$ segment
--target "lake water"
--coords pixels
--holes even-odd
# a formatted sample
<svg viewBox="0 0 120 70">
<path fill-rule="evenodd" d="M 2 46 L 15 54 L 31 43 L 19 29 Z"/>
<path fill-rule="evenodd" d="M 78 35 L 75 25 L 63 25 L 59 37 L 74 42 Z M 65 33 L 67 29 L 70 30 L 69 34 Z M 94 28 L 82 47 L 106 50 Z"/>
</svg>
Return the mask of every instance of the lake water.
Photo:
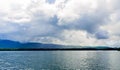
<svg viewBox="0 0 120 70">
<path fill-rule="evenodd" d="M 120 70 L 120 52 L 116 51 L 0 51 L 0 70 Z"/>
</svg>

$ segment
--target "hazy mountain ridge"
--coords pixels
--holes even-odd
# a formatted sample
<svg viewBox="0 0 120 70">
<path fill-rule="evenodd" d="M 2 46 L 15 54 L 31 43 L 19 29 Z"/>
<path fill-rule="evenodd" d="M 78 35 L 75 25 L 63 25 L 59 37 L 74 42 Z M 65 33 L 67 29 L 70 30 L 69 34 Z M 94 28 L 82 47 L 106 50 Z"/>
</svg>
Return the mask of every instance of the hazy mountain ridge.
<svg viewBox="0 0 120 70">
<path fill-rule="evenodd" d="M 38 43 L 31 42 L 25 43 L 21 43 L 16 41 L 6 40 L 0 40 L 0 48 L 53 48 L 62 47 L 63 45 L 52 44 L 48 44 Z"/>
<path fill-rule="evenodd" d="M 48 50 L 48 48 L 53 49 L 62 49 L 60 48 L 66 49 L 64 48 L 69 49 L 87 49 L 85 50 L 89 49 L 87 50 L 92 49 L 96 49 L 94 50 L 101 49 L 113 49 L 113 48 L 105 46 L 93 46 L 95 47 L 89 46 L 68 46 L 64 45 L 50 44 L 36 43 L 32 42 L 26 43 L 21 43 L 16 41 L 6 40 L 0 40 L 0 49 L 15 49 L 13 48 L 18 49 L 42 49 L 40 48 L 45 49 L 47 48 Z"/>
</svg>

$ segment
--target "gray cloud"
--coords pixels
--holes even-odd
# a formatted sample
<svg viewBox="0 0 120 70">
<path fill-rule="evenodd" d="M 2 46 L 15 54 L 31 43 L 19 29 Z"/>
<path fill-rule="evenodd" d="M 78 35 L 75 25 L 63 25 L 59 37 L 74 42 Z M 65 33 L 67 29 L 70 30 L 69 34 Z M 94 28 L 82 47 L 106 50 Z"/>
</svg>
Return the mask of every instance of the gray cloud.
<svg viewBox="0 0 120 70">
<path fill-rule="evenodd" d="M 95 33 L 96 38 L 99 39 L 108 39 L 109 37 L 109 36 L 108 32 L 104 31 L 97 31 L 99 32 Z"/>
<path fill-rule="evenodd" d="M 21 7 L 20 9 L 16 9 L 16 10 L 10 8 L 10 10 L 5 12 L 4 15 L 2 15 L 3 13 L 4 12 L 0 13 L 0 23 L 1 21 L 0 28 L 0 37 L 4 39 L 7 39 L 21 41 L 26 41 L 39 40 L 37 39 L 35 38 L 40 38 L 39 41 L 42 37 L 43 38 L 51 41 L 51 39 L 45 38 L 46 37 L 57 38 L 55 39 L 64 38 L 60 35 L 66 30 L 68 30 L 67 34 L 69 34 L 69 31 L 75 30 L 76 31 L 75 34 L 78 31 L 83 31 L 83 32 L 78 32 L 85 35 L 87 34 L 82 33 L 85 32 L 90 36 L 88 37 L 95 37 L 93 38 L 98 40 L 105 39 L 109 39 L 110 37 L 109 31 L 100 27 L 108 25 L 112 20 L 110 19 L 110 15 L 114 13 L 119 14 L 118 10 L 119 11 L 120 10 L 118 6 L 119 6 L 117 2 L 120 2 L 117 0 L 114 1 L 110 0 L 110 3 L 104 0 L 84 0 L 86 1 L 80 0 L 81 1 L 75 0 L 36 0 L 36 2 L 33 2 L 28 5 L 25 9 Z M 119 16 L 116 16 L 115 20 L 116 22 L 119 21 Z M 85 36 L 83 36 L 87 38 L 83 40 L 89 40 L 89 38 Z M 61 39 L 59 40 L 63 40 L 65 39 Z M 77 39 L 76 37 L 75 39 Z M 74 31 L 73 32 L 74 34 Z"/>
<path fill-rule="evenodd" d="M 56 0 L 46 0 L 48 3 L 53 4 L 54 4 Z"/>
</svg>

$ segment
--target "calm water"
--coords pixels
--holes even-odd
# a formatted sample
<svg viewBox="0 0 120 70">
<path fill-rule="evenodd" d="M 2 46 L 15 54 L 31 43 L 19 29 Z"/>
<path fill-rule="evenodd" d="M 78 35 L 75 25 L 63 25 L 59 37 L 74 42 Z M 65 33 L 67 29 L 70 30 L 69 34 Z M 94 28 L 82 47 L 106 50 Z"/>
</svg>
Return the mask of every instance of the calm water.
<svg viewBox="0 0 120 70">
<path fill-rule="evenodd" d="M 120 70 L 120 52 L 116 51 L 0 51 L 0 70 Z"/>
</svg>

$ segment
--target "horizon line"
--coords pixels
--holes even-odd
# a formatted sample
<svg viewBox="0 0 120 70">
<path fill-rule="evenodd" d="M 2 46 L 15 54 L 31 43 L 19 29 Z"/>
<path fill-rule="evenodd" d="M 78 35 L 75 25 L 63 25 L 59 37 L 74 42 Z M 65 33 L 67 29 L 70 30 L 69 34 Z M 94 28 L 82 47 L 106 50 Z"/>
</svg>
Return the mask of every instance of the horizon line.
<svg viewBox="0 0 120 70">
<path fill-rule="evenodd" d="M 0 48 L 0 51 L 120 51 L 120 48 Z"/>
</svg>

